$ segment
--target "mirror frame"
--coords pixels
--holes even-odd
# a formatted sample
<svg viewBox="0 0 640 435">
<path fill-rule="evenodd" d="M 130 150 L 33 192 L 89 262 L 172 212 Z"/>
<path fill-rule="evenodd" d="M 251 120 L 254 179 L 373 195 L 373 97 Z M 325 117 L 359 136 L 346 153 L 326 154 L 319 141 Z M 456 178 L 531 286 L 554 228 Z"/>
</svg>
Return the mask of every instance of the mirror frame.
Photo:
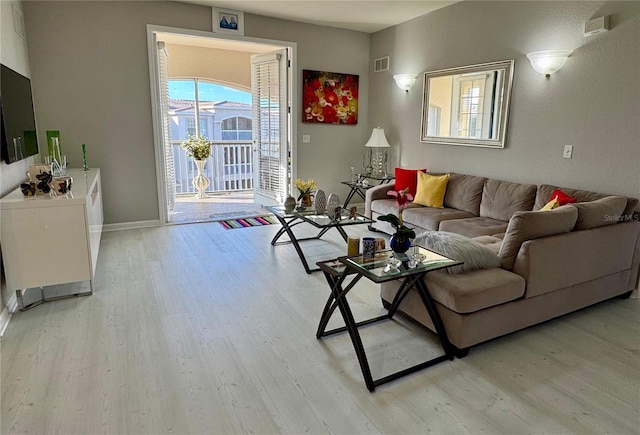
<svg viewBox="0 0 640 435">
<path fill-rule="evenodd" d="M 460 67 L 424 72 L 424 79 L 420 142 L 442 144 L 483 147 L 500 148 L 505 147 L 508 120 L 515 61 L 512 59 Z M 503 98 L 501 104 L 501 112 L 497 129 L 498 135 L 496 139 L 482 139 L 458 138 L 447 136 L 427 136 L 429 97 L 429 80 L 433 78 L 461 74 L 466 74 L 486 71 L 488 70 L 504 70 L 504 80 L 502 92 Z"/>
</svg>

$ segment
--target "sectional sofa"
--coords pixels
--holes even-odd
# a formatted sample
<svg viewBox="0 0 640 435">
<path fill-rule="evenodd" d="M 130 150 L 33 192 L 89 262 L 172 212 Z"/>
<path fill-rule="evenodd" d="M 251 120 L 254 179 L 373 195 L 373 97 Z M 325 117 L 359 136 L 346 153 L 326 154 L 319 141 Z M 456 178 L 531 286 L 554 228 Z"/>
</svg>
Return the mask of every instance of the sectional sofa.
<svg viewBox="0 0 640 435">
<path fill-rule="evenodd" d="M 640 220 L 638 216 L 636 199 L 547 185 L 519 184 L 476 176 L 452 173 L 447 184 L 443 208 L 432 208 L 412 204 L 403 213 L 404 222 L 418 233 L 425 231 L 442 231 L 468 236 L 470 244 L 483 246 L 498 256 L 500 266 L 467 271 L 463 273 L 432 272 L 425 275 L 425 282 L 436 303 L 450 341 L 457 349 L 458 356 L 465 356 L 471 346 L 562 315 L 617 296 L 628 296 L 637 287 L 640 262 Z M 368 189 L 365 202 L 365 214 L 375 220 L 381 215 L 397 212 L 394 200 L 387 195 L 389 184 Z M 433 330 L 433 325 L 415 291 L 405 298 L 399 310 Z M 551 211 L 540 211 L 556 189 L 574 198 L 577 203 L 564 205 Z M 382 284 L 381 296 L 386 306 L 391 302 L 399 287 L 399 281 Z M 375 221 L 373 228 L 391 234 L 393 230 L 387 222 Z"/>
</svg>

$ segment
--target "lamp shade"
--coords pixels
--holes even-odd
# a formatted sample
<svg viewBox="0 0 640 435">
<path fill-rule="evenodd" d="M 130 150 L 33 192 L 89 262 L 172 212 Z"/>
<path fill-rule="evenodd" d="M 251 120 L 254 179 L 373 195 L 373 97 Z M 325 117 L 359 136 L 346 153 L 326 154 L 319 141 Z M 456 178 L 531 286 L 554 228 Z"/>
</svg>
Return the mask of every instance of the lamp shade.
<svg viewBox="0 0 640 435">
<path fill-rule="evenodd" d="M 408 92 L 414 84 L 416 80 L 416 74 L 397 74 L 393 76 L 396 83 L 399 88 Z"/>
<path fill-rule="evenodd" d="M 372 133 L 368 141 L 365 145 L 365 147 L 390 147 L 390 144 L 388 142 L 384 133 L 384 129 L 379 127 L 375 127 L 377 128 L 373 128 Z"/>
<path fill-rule="evenodd" d="M 546 76 L 556 72 L 562 68 L 566 62 L 571 52 L 570 50 L 547 50 L 545 51 L 539 51 L 526 54 L 533 68 L 537 72 Z"/>
</svg>

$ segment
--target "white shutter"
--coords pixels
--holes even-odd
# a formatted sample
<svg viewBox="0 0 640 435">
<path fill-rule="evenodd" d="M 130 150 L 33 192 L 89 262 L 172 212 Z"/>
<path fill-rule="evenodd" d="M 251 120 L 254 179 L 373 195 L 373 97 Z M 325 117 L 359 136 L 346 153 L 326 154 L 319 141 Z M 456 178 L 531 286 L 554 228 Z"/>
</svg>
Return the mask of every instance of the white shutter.
<svg viewBox="0 0 640 435">
<path fill-rule="evenodd" d="M 283 202 L 287 192 L 288 157 L 287 116 L 288 118 L 286 51 L 282 50 L 278 52 L 252 56 L 252 63 L 253 129 L 254 151 L 254 190 L 257 202 L 259 197 L 278 203 Z"/>
<path fill-rule="evenodd" d="M 175 168 L 173 154 L 173 145 L 171 144 L 169 130 L 169 100 L 168 77 L 168 54 L 166 50 L 164 41 L 157 41 L 158 61 L 159 91 L 162 120 L 162 131 L 164 147 L 165 175 L 166 184 L 167 204 L 169 211 L 173 210 L 175 205 L 176 191 L 176 185 Z"/>
</svg>

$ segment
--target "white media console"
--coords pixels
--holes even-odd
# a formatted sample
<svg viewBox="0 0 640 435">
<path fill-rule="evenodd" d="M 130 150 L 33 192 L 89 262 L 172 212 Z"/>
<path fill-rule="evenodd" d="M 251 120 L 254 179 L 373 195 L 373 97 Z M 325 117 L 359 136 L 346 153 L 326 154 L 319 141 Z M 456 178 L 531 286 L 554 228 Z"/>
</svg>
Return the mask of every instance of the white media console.
<svg viewBox="0 0 640 435">
<path fill-rule="evenodd" d="M 16 291 L 19 307 L 22 311 L 47 301 L 68 297 L 93 294 L 92 280 L 94 275 L 100 245 L 103 221 L 102 196 L 100 170 L 68 169 L 68 173 L 73 179 L 73 184 L 69 194 L 53 198 L 48 195 L 37 195 L 33 197 L 24 197 L 19 188 L 9 194 L 0 200 L 0 241 L 2 249 L 2 256 L 8 289 Z M 90 291 L 52 298 L 46 298 L 42 287 L 89 280 Z M 41 288 L 41 300 L 25 306 L 23 302 L 23 292 L 28 288 Z"/>
</svg>

